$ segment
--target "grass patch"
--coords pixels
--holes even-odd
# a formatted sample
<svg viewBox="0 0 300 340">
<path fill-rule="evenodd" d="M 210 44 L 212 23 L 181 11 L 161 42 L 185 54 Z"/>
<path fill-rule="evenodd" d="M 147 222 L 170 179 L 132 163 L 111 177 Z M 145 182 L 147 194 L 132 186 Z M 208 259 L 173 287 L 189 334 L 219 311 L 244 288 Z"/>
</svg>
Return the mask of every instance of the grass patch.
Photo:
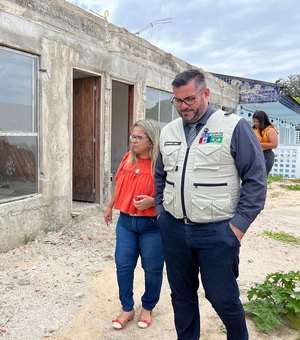
<svg viewBox="0 0 300 340">
<path fill-rule="evenodd" d="M 227 334 L 226 333 L 226 328 L 224 324 L 221 324 L 219 328 L 221 333 Z"/>
<path fill-rule="evenodd" d="M 35 240 L 35 238 L 33 234 L 30 235 L 26 234 L 25 234 L 23 243 L 26 244 L 27 244 Z"/>
<path fill-rule="evenodd" d="M 267 184 L 270 184 L 274 182 L 278 182 L 283 181 L 285 177 L 283 175 L 279 175 L 273 176 L 274 175 L 269 175 L 267 179 Z"/>
<path fill-rule="evenodd" d="M 284 232 L 280 232 L 264 231 L 263 234 L 265 236 L 281 241 L 286 243 L 295 244 L 300 244 L 300 238 Z"/>
<path fill-rule="evenodd" d="M 285 189 L 295 191 L 299 191 L 300 189 L 300 184 L 297 183 L 295 184 L 288 185 L 284 184 L 280 184 L 280 188 L 281 187 Z"/>
</svg>

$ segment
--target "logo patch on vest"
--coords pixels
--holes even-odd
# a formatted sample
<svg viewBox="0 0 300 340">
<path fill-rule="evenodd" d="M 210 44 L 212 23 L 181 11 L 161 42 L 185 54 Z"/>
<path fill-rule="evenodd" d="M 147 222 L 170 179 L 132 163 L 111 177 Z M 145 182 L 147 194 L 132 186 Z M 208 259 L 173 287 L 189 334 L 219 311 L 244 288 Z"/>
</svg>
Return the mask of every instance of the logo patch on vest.
<svg viewBox="0 0 300 340">
<path fill-rule="evenodd" d="M 223 141 L 223 132 L 204 132 L 201 136 L 199 140 L 199 144 L 210 143 L 214 143 L 221 144 Z"/>
<path fill-rule="evenodd" d="M 164 146 L 176 145 L 180 145 L 183 143 L 179 141 L 166 141 L 165 143 L 164 141 Z"/>
</svg>

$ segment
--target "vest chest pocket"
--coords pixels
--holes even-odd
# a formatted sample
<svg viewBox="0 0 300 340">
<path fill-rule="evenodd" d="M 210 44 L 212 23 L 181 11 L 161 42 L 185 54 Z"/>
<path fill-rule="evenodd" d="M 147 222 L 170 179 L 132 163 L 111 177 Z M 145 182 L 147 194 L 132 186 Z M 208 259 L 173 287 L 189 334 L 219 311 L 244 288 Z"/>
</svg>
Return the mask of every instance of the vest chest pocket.
<svg viewBox="0 0 300 340">
<path fill-rule="evenodd" d="M 207 144 L 203 144 L 197 145 L 197 146 L 194 151 L 194 169 L 204 169 L 217 170 L 220 168 L 221 156 L 222 146 L 220 145 L 215 145 L 208 143 Z"/>
<path fill-rule="evenodd" d="M 174 170 L 177 164 L 179 151 L 181 146 L 182 145 L 169 145 L 167 146 L 163 146 L 161 149 L 162 157 L 165 171 L 170 171 Z"/>
</svg>

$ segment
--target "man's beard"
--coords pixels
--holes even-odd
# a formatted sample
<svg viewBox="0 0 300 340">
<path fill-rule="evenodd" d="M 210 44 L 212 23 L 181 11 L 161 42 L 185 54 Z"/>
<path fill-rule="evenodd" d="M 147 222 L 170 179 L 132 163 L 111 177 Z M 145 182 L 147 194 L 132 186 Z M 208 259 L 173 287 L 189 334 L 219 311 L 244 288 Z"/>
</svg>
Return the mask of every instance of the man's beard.
<svg viewBox="0 0 300 340">
<path fill-rule="evenodd" d="M 178 113 L 183 120 L 187 123 L 193 123 L 197 121 L 201 118 L 201 115 L 198 109 L 197 111 L 194 110 L 184 110 L 182 111 L 178 111 Z M 193 112 L 194 114 L 192 118 L 191 119 L 183 115 L 182 112 Z"/>
</svg>

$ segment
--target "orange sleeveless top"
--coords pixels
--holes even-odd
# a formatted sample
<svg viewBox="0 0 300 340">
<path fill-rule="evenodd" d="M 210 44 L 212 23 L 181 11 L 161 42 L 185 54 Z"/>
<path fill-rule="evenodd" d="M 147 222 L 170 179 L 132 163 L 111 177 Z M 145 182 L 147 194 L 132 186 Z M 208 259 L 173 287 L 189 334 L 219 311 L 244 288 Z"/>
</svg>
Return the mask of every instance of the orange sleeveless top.
<svg viewBox="0 0 300 340">
<path fill-rule="evenodd" d="M 114 208 L 126 214 L 136 214 L 140 216 L 156 216 L 155 210 L 155 206 L 144 210 L 138 210 L 133 203 L 133 199 L 137 199 L 137 195 L 146 195 L 154 198 L 154 176 L 151 172 L 151 159 L 145 159 L 137 158 L 137 164 L 131 165 L 126 164 L 130 154 L 126 153 L 121 162 L 115 177 L 116 181 L 116 197 L 114 205 Z"/>
<path fill-rule="evenodd" d="M 260 143 L 267 143 L 269 142 L 268 133 L 268 132 L 270 128 L 274 129 L 277 133 L 278 135 L 278 130 L 272 125 L 270 125 L 263 130 L 262 131 L 262 137 L 260 134 L 258 129 L 256 127 L 254 130 L 258 139 Z M 262 149 L 264 150 L 263 147 Z"/>
</svg>

